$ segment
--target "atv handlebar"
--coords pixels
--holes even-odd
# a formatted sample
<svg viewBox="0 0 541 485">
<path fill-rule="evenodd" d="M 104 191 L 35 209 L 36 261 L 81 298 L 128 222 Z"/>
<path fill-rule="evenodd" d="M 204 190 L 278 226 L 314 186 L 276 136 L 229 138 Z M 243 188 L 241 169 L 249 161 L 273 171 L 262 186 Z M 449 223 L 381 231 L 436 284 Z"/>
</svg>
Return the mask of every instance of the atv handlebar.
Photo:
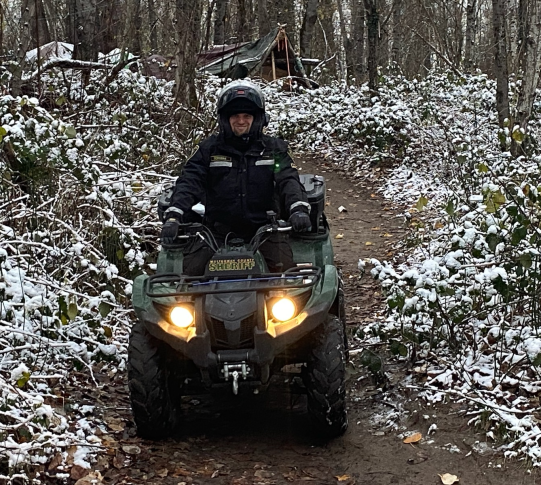
<svg viewBox="0 0 541 485">
<path fill-rule="evenodd" d="M 179 233 L 176 238 L 179 241 L 185 241 L 196 238 L 200 239 L 208 245 L 214 252 L 218 251 L 220 247 L 212 231 L 206 226 L 200 223 L 179 223 Z M 292 230 L 292 226 L 286 222 L 281 220 L 275 221 L 260 227 L 256 232 L 247 245 L 255 252 L 266 240 L 271 234 L 289 232 Z M 168 246 L 177 246 L 177 244 L 173 244 Z M 225 240 L 227 243 L 227 236 Z"/>
</svg>

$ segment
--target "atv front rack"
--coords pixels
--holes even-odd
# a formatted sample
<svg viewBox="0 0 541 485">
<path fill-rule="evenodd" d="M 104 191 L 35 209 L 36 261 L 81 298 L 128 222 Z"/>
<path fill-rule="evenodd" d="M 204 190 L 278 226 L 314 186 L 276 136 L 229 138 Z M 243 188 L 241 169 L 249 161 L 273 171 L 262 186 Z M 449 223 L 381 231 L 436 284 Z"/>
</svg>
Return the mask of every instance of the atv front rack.
<svg viewBox="0 0 541 485">
<path fill-rule="evenodd" d="M 218 277 L 214 276 L 206 277 L 199 276 L 195 277 L 170 273 L 151 275 L 145 280 L 145 292 L 148 297 L 153 298 L 174 297 L 179 296 L 226 293 L 231 293 L 251 291 L 261 292 L 275 290 L 307 288 L 315 286 L 321 278 L 321 267 L 305 267 L 301 268 L 293 268 L 282 273 L 267 273 L 234 278 L 230 276 Z M 173 292 L 168 290 L 173 284 L 175 288 Z M 234 284 L 233 289 L 230 284 Z"/>
</svg>

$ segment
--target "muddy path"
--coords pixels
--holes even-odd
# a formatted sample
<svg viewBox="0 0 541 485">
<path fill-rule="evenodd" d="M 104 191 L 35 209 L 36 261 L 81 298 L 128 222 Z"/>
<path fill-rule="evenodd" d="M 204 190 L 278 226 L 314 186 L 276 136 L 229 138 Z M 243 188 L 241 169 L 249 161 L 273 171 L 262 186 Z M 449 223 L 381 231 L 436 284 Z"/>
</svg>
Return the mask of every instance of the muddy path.
<svg viewBox="0 0 541 485">
<path fill-rule="evenodd" d="M 189 408 L 188 419 L 181 433 L 171 439 L 161 442 L 143 441 L 136 437 L 130 413 L 125 374 L 118 375 L 111 379 L 104 377 L 102 387 L 89 389 L 71 397 L 96 405 L 106 426 L 101 437 L 107 446 L 94 469 L 102 478 L 102 483 L 121 484 L 213 484 L 220 485 L 332 483 L 377 485 L 398 484 L 441 484 L 438 474 L 450 473 L 458 476 L 461 484 L 536 484 L 536 475 L 526 473 L 526 465 L 519 463 L 506 463 L 501 454 L 494 454 L 483 447 L 484 438 L 469 427 L 461 404 L 430 408 L 401 385 L 410 373 L 406 366 L 387 366 L 390 384 L 385 392 L 378 390 L 361 366 L 356 364 L 353 352 L 348 388 L 349 428 L 343 437 L 324 443 L 312 434 L 310 423 L 304 413 L 302 397 L 282 393 L 216 402 L 206 397 L 189 398 L 186 403 Z M 398 212 L 380 197 L 370 182 L 351 180 L 328 164 L 306 160 L 297 162 L 303 172 L 324 175 L 327 181 L 327 215 L 330 221 L 337 262 L 342 268 L 346 285 L 348 322 L 352 333 L 382 307 L 382 296 L 369 274 L 359 278 L 358 260 L 374 257 L 384 259 L 392 257 L 399 241 L 407 236 Z M 420 431 L 426 439 L 416 444 L 404 444 L 399 434 L 405 430 Z M 427 437 L 428 427 L 437 425 L 437 432 Z"/>
</svg>

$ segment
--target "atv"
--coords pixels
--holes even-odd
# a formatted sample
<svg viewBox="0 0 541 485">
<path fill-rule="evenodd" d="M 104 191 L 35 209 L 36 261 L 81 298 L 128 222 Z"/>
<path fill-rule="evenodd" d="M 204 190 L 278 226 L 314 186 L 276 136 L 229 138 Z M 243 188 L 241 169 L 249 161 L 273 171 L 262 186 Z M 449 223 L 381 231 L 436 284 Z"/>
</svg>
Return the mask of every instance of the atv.
<svg viewBox="0 0 541 485">
<path fill-rule="evenodd" d="M 329 229 L 324 213 L 325 183 L 323 177 L 303 174 L 301 180 L 305 187 L 311 207 L 312 230 L 307 233 L 289 233 L 296 267 L 277 273 L 270 273 L 258 248 L 272 233 L 291 231 L 291 227 L 269 214 L 270 222 L 259 229 L 251 242 L 233 239 L 218 247 L 212 233 L 201 223 L 182 224 L 180 234 L 173 245 L 162 245 L 155 275 L 139 275 L 133 283 L 133 305 L 138 319 L 132 328 L 128 350 L 128 376 L 131 405 L 138 434 L 143 438 L 160 439 L 170 434 L 179 424 L 182 400 L 194 383 L 207 390 L 226 387 L 232 394 L 258 393 L 268 387 L 272 376 L 292 368 L 300 371 L 302 385 L 307 395 L 307 408 L 320 434 L 328 438 L 340 435 L 347 429 L 345 377 L 347 343 L 345 331 L 344 294 L 340 273 L 334 265 Z M 207 244 L 214 252 L 202 276 L 183 275 L 183 249 L 193 240 Z M 160 202 L 162 211 L 168 200 L 166 195 Z"/>
</svg>

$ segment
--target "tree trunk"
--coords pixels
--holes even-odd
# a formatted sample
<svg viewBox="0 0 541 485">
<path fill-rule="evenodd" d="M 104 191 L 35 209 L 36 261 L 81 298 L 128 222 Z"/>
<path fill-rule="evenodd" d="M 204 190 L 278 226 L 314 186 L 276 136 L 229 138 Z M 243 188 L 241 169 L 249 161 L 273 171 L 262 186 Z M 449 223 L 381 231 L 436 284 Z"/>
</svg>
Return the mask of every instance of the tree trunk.
<svg viewBox="0 0 541 485">
<path fill-rule="evenodd" d="M 402 54 L 404 47 L 403 22 L 403 0 L 393 0 L 392 9 L 392 36 L 391 59 L 395 66 L 401 67 L 402 60 Z"/>
<path fill-rule="evenodd" d="M 527 34 L 529 22 L 528 19 L 528 0 L 519 0 L 518 13 L 517 45 L 517 49 L 516 53 L 517 59 L 524 59 L 524 54 L 523 49 L 525 48 L 527 40 Z M 524 67 L 519 65 L 519 69 Z"/>
<path fill-rule="evenodd" d="M 343 73 L 345 80 L 349 77 L 353 77 L 353 65 L 355 64 L 353 47 L 353 43 L 347 28 L 347 21 L 345 17 L 342 2 L 344 0 L 337 0 L 337 7 L 339 15 L 340 27 L 342 41 L 345 53 L 346 61 L 346 65 Z"/>
<path fill-rule="evenodd" d="M 467 8 L 466 21 L 465 41 L 464 58 L 464 69 L 466 73 L 471 73 L 474 63 L 473 55 L 477 28 L 477 18 L 476 14 L 477 8 L 477 0 L 468 0 Z"/>
<path fill-rule="evenodd" d="M 69 43 L 76 44 L 77 40 L 76 24 L 75 19 L 77 7 L 77 0 L 67 0 L 67 13 L 65 29 L 67 34 L 67 39 Z"/>
<path fill-rule="evenodd" d="M 263 37 L 271 31 L 271 27 L 269 15 L 267 7 L 267 0 L 257 0 L 257 9 L 258 25 L 258 29 L 259 37 Z"/>
<path fill-rule="evenodd" d="M 288 25 L 286 30 L 290 32 L 292 37 L 296 29 L 295 14 L 294 2 L 290 0 L 274 0 L 273 5 L 273 12 L 271 15 L 271 28 L 276 27 L 272 23 L 272 19 L 275 19 L 275 23 L 278 23 L 282 25 Z"/>
<path fill-rule="evenodd" d="M 314 27 L 317 20 L 317 11 L 319 0 L 308 0 L 307 2 L 306 9 L 300 33 L 300 53 L 301 57 L 310 58 L 312 54 L 312 40 L 314 31 Z"/>
<path fill-rule="evenodd" d="M 493 16 L 494 52 L 494 59 L 495 73 L 497 81 L 496 102 L 498 114 L 499 128 L 503 128 L 506 120 L 510 119 L 509 101 L 508 72 L 507 43 L 505 27 L 505 0 L 492 0 Z"/>
<path fill-rule="evenodd" d="M 22 74 L 26 64 L 25 59 L 26 52 L 30 49 L 32 38 L 30 30 L 31 26 L 30 8 L 29 8 L 28 3 L 23 3 L 21 6 L 20 31 L 19 35 L 20 41 L 18 44 L 17 59 L 12 71 L 11 86 L 12 92 L 14 96 L 18 96 L 22 95 Z"/>
<path fill-rule="evenodd" d="M 374 91 L 377 91 L 378 85 L 377 60 L 379 25 L 379 14 L 377 0 L 364 0 L 364 3 L 367 14 L 368 40 L 368 59 L 367 59 L 369 79 L 369 88 Z"/>
<path fill-rule="evenodd" d="M 148 10 L 150 38 L 150 48 L 152 53 L 157 53 L 158 49 L 157 21 L 158 21 L 156 10 L 155 0 L 148 0 L 147 7 L 148 5 Z"/>
<path fill-rule="evenodd" d="M 97 61 L 98 48 L 96 40 L 97 0 L 75 0 L 74 23 L 75 37 L 74 58 L 89 61 Z"/>
<path fill-rule="evenodd" d="M 99 15 L 99 20 L 97 30 L 98 34 L 95 39 L 96 49 L 104 53 L 108 53 L 115 48 L 121 47 L 121 43 L 124 39 L 121 34 L 122 30 L 122 21 L 127 12 L 122 12 L 115 3 L 108 0 L 101 0 L 98 5 Z"/>
<path fill-rule="evenodd" d="M 245 0 L 237 0 L 237 42 L 243 42 L 247 41 L 249 37 L 248 32 L 248 25 L 246 11 L 246 5 Z"/>
<path fill-rule="evenodd" d="M 130 30 L 131 30 L 130 34 L 131 40 L 130 44 L 130 49 L 133 54 L 137 56 L 141 55 L 142 51 L 141 34 L 142 27 L 142 23 L 141 0 L 132 0 L 132 8 L 131 17 L 132 21 Z"/>
<path fill-rule="evenodd" d="M 319 81 L 323 83 L 330 82 L 335 78 L 339 63 L 337 54 L 338 48 L 336 44 L 334 35 L 335 27 L 333 20 L 336 9 L 334 0 L 320 0 L 317 12 L 317 28 L 312 37 L 312 56 L 324 60 L 328 60 L 333 59 L 333 63 L 326 63 L 321 75 Z"/>
<path fill-rule="evenodd" d="M 227 21 L 227 8 L 228 0 L 216 0 L 216 13 L 214 25 L 214 38 L 213 45 L 223 45 L 225 42 L 225 25 Z"/>
<path fill-rule="evenodd" d="M 197 107 L 197 99 L 195 87 L 195 78 L 201 31 L 201 0 L 176 0 L 176 35 L 177 47 L 176 54 L 177 68 L 175 78 L 176 86 L 175 101 L 185 106 Z"/>
<path fill-rule="evenodd" d="M 528 15 L 524 18 L 528 18 L 528 23 L 524 28 L 524 46 L 521 50 L 523 55 L 520 64 L 523 68 L 522 75 L 522 82 L 520 86 L 519 91 L 515 124 L 520 126 L 526 136 L 525 141 L 521 144 L 514 136 L 512 139 L 512 154 L 517 155 L 521 152 L 521 148 L 528 139 L 528 124 L 532 112 L 536 89 L 539 81 L 539 74 L 541 67 L 541 7 L 538 0 L 532 0 L 528 6 Z"/>
<path fill-rule="evenodd" d="M 50 42 L 51 40 L 49 29 L 42 0 L 22 0 L 21 8 L 26 20 L 27 24 L 25 28 L 30 41 L 29 48 L 32 49 Z"/>
<path fill-rule="evenodd" d="M 353 17 L 353 24 L 354 46 L 355 55 L 354 72 L 353 74 L 359 85 L 362 82 L 365 75 L 365 25 L 366 11 L 363 3 L 359 0 L 354 0 Z"/>
</svg>

